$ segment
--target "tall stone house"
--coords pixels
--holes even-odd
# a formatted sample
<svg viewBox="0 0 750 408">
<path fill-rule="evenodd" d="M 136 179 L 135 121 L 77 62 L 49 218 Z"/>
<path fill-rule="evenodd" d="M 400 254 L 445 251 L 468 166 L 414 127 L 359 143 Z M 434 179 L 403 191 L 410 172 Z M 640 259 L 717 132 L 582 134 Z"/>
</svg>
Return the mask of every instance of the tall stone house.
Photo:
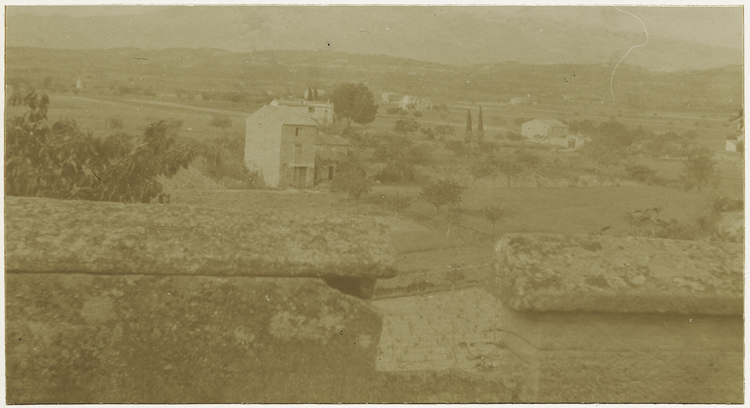
<svg viewBox="0 0 750 408">
<path fill-rule="evenodd" d="M 301 103 L 293 101 L 280 101 L 276 100 L 249 116 L 246 123 L 245 164 L 251 171 L 257 171 L 266 186 L 274 188 L 309 188 L 315 184 L 329 182 L 335 177 L 337 164 L 348 155 L 349 142 L 339 136 L 322 134 L 318 127 L 333 119 L 333 105 L 322 103 Z"/>
<path fill-rule="evenodd" d="M 312 187 L 314 180 L 315 152 L 315 143 L 318 132 L 318 123 L 305 111 L 292 107 L 267 105 L 249 116 L 246 123 L 245 164 L 252 171 L 258 171 L 261 178 L 266 186 L 277 188 L 297 187 L 302 188 Z"/>
</svg>

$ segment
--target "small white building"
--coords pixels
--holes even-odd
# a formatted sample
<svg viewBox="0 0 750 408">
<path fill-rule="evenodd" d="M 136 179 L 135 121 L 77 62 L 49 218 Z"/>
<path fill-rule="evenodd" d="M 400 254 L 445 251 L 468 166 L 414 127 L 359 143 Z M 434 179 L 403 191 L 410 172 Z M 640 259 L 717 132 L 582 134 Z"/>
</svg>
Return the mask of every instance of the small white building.
<svg viewBox="0 0 750 408">
<path fill-rule="evenodd" d="M 744 143 L 744 135 L 740 135 L 735 139 L 727 139 L 725 145 L 725 150 L 729 152 L 738 152 L 737 147 L 740 142 Z"/>
<path fill-rule="evenodd" d="M 568 126 L 557 120 L 551 119 L 536 119 L 526 122 L 521 125 L 521 135 L 531 142 L 543 143 L 562 147 L 568 149 L 577 149 L 582 147 L 584 141 L 581 135 L 570 135 Z"/>
<path fill-rule="evenodd" d="M 384 103 L 388 103 L 395 102 L 399 101 L 400 97 L 400 94 L 389 92 L 382 92 L 381 95 L 381 102 Z"/>
<path fill-rule="evenodd" d="M 433 108 L 431 100 L 423 98 L 419 98 L 415 96 L 411 95 L 404 95 L 399 103 L 399 108 L 403 110 L 410 110 L 412 109 L 418 111 L 432 111 Z"/>
</svg>

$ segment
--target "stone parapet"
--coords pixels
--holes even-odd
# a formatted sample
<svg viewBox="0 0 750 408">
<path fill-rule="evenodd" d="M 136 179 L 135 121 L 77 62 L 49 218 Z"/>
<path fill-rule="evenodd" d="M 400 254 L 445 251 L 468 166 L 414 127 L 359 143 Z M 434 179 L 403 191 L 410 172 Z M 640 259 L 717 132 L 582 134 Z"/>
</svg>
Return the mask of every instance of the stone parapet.
<svg viewBox="0 0 750 408">
<path fill-rule="evenodd" d="M 735 403 L 743 401 L 743 254 L 741 245 L 651 239 L 589 236 L 511 235 L 503 238 L 497 245 L 497 260 L 494 278 L 488 289 L 502 301 L 499 326 L 503 341 L 514 356 L 522 400 L 537 402 L 608 402 Z"/>
<path fill-rule="evenodd" d="M 395 273 L 387 233 L 375 222 L 287 215 L 269 212 L 248 215 L 234 212 L 191 207 L 81 202 L 7 197 L 6 202 L 6 363 L 7 403 L 15 404 L 98 403 L 304 403 L 357 401 L 356 390 L 363 389 L 362 378 L 373 378 L 383 316 L 368 302 L 341 292 L 367 291 L 375 279 Z"/>
<path fill-rule="evenodd" d="M 393 251 L 386 227 L 372 220 L 332 216 L 316 216 L 260 210 L 252 214 L 239 210 L 173 205 L 167 206 L 6 197 L 6 268 L 9 272 L 171 275 L 314 277 L 388 278 L 395 275 Z"/>
</svg>

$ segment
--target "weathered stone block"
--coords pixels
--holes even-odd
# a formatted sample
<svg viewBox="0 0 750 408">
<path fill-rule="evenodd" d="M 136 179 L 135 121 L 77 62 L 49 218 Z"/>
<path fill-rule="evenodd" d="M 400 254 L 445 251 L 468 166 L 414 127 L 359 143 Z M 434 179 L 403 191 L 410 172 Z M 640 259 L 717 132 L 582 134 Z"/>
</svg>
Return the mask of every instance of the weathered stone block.
<svg viewBox="0 0 750 408">
<path fill-rule="evenodd" d="M 364 301 L 341 293 L 315 278 L 273 278 L 185 276 L 166 276 L 8 273 L 6 277 L 6 357 L 7 401 L 12 404 L 65 403 L 186 403 L 339 402 L 353 399 L 348 393 L 353 380 L 373 374 L 382 320 L 380 314 Z"/>
<path fill-rule="evenodd" d="M 496 273 L 490 291 L 503 301 L 500 325 L 504 342 L 518 357 L 519 383 L 523 385 L 522 398 L 528 401 L 545 402 L 633 402 L 712 403 L 741 402 L 743 398 L 743 275 L 741 246 L 652 239 L 585 236 L 510 235 L 498 242 Z"/>
<path fill-rule="evenodd" d="M 7 197 L 5 203 L 6 270 L 62 273 L 249 276 L 387 278 L 395 275 L 393 249 L 385 227 L 374 220 L 263 211 L 252 214 L 237 210 L 171 205 L 166 206 Z"/>
</svg>

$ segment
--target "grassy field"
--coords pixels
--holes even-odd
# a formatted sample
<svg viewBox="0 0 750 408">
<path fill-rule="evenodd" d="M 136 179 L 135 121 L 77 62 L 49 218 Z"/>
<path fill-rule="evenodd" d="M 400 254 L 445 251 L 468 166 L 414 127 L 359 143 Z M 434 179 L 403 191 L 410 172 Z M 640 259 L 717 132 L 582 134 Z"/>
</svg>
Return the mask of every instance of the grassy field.
<svg viewBox="0 0 750 408">
<path fill-rule="evenodd" d="M 108 100 L 101 100 L 69 95 L 51 94 L 48 114 L 49 122 L 53 123 L 63 119 L 74 119 L 82 130 L 93 132 L 94 136 L 103 137 L 115 131 L 106 127 L 105 120 L 114 118 L 122 120 L 123 127 L 117 130 L 135 136 L 141 136 L 148 124 L 161 120 L 175 120 L 182 121 L 182 130 L 185 135 L 204 140 L 223 134 L 224 130 L 208 125 L 214 115 L 227 115 L 233 120 L 230 128 L 226 129 L 226 133 L 245 135 L 245 119 L 246 115 L 240 112 L 216 110 L 208 111 L 189 106 L 178 107 L 151 103 L 147 101 L 143 102 L 112 98 Z M 7 116 L 12 117 L 23 114 L 28 108 L 21 106 L 9 106 L 7 110 Z"/>
</svg>

